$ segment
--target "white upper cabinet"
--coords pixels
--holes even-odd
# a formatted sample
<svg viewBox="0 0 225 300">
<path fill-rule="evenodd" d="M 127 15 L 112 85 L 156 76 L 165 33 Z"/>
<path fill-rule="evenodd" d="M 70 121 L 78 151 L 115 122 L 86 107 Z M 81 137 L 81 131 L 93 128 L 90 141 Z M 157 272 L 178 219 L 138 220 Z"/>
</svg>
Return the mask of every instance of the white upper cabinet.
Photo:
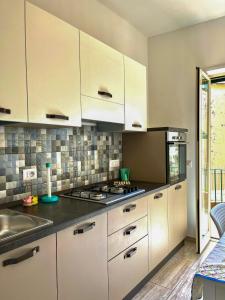
<svg viewBox="0 0 225 300">
<path fill-rule="evenodd" d="M 146 67 L 135 61 L 127 57 L 124 57 L 125 73 L 125 130 L 132 131 L 147 131 L 147 98 L 146 75 Z"/>
<path fill-rule="evenodd" d="M 1 38 L 0 45 L 0 114 L 0 120 L 10 121 L 27 122 L 27 105 L 26 82 L 25 46 L 25 34 L 24 11 L 24 0 L 0 0 L 0 34 Z"/>
<path fill-rule="evenodd" d="M 29 3 L 26 3 L 26 23 L 27 57 L 28 93 L 28 102 L 29 122 L 34 123 L 39 123 L 70 126 L 81 126 L 80 88 L 79 46 L 79 31 L 70 25 L 48 13 Z"/>
<path fill-rule="evenodd" d="M 84 32 L 80 32 L 80 52 L 81 74 L 82 113 L 82 118 L 96 120 L 105 121 L 105 115 L 107 115 L 107 121 L 119 123 L 124 123 L 124 68 L 123 55 L 110 47 L 86 34 Z M 104 115 L 99 113 L 99 107 L 103 107 Z M 93 107 L 90 111 L 89 107 Z M 115 114 L 117 115 L 115 119 Z"/>
</svg>

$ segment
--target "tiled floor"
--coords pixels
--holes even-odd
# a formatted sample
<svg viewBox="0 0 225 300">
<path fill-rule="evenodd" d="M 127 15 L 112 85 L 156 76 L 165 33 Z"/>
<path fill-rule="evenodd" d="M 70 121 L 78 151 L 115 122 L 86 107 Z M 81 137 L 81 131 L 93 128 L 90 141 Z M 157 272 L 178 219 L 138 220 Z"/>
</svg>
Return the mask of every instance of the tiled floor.
<svg viewBox="0 0 225 300">
<path fill-rule="evenodd" d="M 132 300 L 191 300 L 191 290 L 192 280 L 195 272 L 199 265 L 204 259 L 216 244 L 213 240 L 201 256 L 195 253 L 195 242 L 186 241 L 185 246 L 180 249 L 154 276 L 142 289 Z"/>
</svg>

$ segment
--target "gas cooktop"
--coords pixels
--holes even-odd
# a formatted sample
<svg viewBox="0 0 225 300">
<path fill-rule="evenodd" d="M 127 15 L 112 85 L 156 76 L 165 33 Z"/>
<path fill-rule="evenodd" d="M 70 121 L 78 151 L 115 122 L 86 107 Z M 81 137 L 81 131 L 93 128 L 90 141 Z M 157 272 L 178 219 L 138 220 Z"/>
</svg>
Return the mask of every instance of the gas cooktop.
<svg viewBox="0 0 225 300">
<path fill-rule="evenodd" d="M 137 195 L 145 192 L 145 190 L 133 185 L 129 182 L 120 182 L 119 181 L 112 183 L 99 184 L 88 186 L 90 187 L 75 188 L 61 195 L 61 196 L 66 197 L 87 201 L 99 203 L 105 205 L 109 205 L 126 199 Z"/>
</svg>

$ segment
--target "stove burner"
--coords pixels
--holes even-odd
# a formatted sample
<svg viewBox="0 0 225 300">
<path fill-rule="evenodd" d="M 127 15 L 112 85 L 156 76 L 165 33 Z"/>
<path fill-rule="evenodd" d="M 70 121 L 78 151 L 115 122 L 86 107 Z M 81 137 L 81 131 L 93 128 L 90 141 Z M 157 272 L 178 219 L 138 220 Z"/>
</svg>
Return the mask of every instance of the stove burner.
<svg viewBox="0 0 225 300">
<path fill-rule="evenodd" d="M 101 200 L 106 198 L 106 195 L 101 193 L 90 193 L 90 199 L 97 200 Z"/>
<path fill-rule="evenodd" d="M 112 187 L 111 189 L 110 187 L 110 192 L 114 194 L 122 194 L 124 192 L 124 188 L 122 187 Z"/>
<path fill-rule="evenodd" d="M 105 186 L 100 187 L 100 190 L 106 192 L 110 191 L 109 190 L 109 186 L 107 185 L 103 185 Z"/>
</svg>

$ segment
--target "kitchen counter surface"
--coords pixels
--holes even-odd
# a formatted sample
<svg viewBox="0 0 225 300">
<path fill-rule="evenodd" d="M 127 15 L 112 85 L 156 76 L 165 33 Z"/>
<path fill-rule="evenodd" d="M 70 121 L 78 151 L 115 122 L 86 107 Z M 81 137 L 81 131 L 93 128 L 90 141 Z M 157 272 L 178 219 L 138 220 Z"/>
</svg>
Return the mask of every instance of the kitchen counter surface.
<svg viewBox="0 0 225 300">
<path fill-rule="evenodd" d="M 57 203 L 51 204 L 45 204 L 39 203 L 38 205 L 30 207 L 23 207 L 22 205 L 18 205 L 10 208 L 21 212 L 40 217 L 48 219 L 53 221 L 53 224 L 43 228 L 18 236 L 7 241 L 0 242 L 0 254 L 4 253 L 11 250 L 49 235 L 55 233 L 68 227 L 84 221 L 90 218 L 100 214 L 108 211 L 114 208 L 138 199 L 142 197 L 159 191 L 168 187 L 168 184 L 152 183 L 141 182 L 137 181 L 131 183 L 145 189 L 145 193 L 132 197 L 123 201 L 118 202 L 112 205 L 106 206 L 96 203 L 68 198 L 64 197 L 60 197 L 60 199 Z"/>
</svg>

